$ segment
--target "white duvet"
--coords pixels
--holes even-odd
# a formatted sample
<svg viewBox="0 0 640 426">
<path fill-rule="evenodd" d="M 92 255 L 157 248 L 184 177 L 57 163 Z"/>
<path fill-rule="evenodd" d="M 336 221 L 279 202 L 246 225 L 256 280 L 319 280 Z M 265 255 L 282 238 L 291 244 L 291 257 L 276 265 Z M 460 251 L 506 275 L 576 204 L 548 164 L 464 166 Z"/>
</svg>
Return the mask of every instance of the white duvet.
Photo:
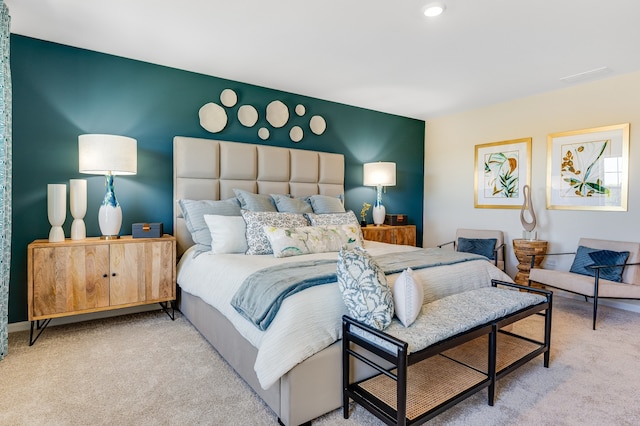
<svg viewBox="0 0 640 426">
<path fill-rule="evenodd" d="M 220 254 L 204 253 L 194 259 L 191 251 L 186 251 L 178 266 L 177 281 L 182 290 L 200 298 L 215 308 L 228 318 L 235 327 L 258 351 L 254 368 L 261 385 L 265 389 L 269 388 L 283 375 L 300 362 L 328 346 L 340 338 L 341 330 L 341 318 L 347 311 L 336 283 L 316 286 L 295 294 L 285 299 L 276 317 L 267 330 L 262 331 L 235 311 L 230 302 L 238 288 L 249 275 L 258 270 L 273 265 L 310 259 L 337 259 L 337 253 L 314 254 L 285 258 L 276 258 L 271 255 L 250 256 L 242 254 Z M 414 270 L 414 277 L 419 277 L 424 287 L 425 303 L 462 291 L 487 286 L 493 278 L 512 282 L 511 278 L 488 261 L 472 261 L 457 264 Z M 374 256 L 394 252 L 415 250 L 415 247 L 395 245 L 366 241 L 365 248 Z M 399 274 L 388 276 L 388 282 L 392 286 Z"/>
</svg>

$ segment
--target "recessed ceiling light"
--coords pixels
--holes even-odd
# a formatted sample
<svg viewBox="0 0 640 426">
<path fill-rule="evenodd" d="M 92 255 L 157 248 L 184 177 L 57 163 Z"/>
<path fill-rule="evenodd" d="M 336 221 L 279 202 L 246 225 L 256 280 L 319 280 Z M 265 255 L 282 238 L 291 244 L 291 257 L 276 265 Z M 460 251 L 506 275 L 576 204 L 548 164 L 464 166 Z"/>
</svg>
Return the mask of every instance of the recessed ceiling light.
<svg viewBox="0 0 640 426">
<path fill-rule="evenodd" d="M 434 17 L 438 16 L 442 14 L 446 8 L 444 4 L 439 2 L 434 2 L 426 5 L 423 10 L 424 15 L 428 17 Z"/>
</svg>

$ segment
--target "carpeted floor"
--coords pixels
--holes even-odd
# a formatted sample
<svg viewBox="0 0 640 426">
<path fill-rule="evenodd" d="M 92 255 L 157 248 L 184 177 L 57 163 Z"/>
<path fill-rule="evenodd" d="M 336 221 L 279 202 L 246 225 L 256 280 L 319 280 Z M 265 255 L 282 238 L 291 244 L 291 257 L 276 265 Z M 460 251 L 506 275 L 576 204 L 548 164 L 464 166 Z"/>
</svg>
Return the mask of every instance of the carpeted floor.
<svg viewBox="0 0 640 426">
<path fill-rule="evenodd" d="M 9 334 L 9 354 L 0 364 L 0 425 L 277 425 L 277 419 L 188 322 L 178 314 L 173 322 L 163 313 L 158 311 L 48 328 L 33 347 L 28 347 L 28 331 Z M 486 391 L 482 391 L 429 422 L 438 425 L 640 425 L 640 314 L 606 307 L 601 307 L 597 331 L 590 330 L 591 305 L 578 300 L 556 297 L 554 305 L 551 364 L 549 369 L 543 369 L 541 356 L 500 381 L 497 388 L 496 403 L 492 408 L 486 404 Z M 360 407 L 352 404 L 350 419 L 344 420 L 340 409 L 313 421 L 313 425 L 382 425 L 379 421 Z M 516 324 L 519 329 L 532 329 L 541 318 L 536 317 Z"/>
</svg>

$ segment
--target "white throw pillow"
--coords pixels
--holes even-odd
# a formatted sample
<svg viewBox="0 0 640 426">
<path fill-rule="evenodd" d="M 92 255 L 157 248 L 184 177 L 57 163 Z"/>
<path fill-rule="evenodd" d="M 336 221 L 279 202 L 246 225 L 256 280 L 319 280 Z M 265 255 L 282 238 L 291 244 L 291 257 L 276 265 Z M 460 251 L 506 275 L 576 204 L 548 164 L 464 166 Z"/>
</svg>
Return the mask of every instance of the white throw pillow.
<svg viewBox="0 0 640 426">
<path fill-rule="evenodd" d="M 388 285 L 384 272 L 369 254 L 363 248 L 357 247 L 351 250 L 341 250 L 338 257 L 337 268 L 338 285 L 350 317 L 356 320 L 379 330 L 384 330 L 391 322 L 394 312 L 394 306 L 392 292 Z"/>
<path fill-rule="evenodd" d="M 209 229 L 211 236 L 211 250 L 214 254 L 237 253 L 245 253 L 247 249 L 247 243 L 245 234 L 246 230 L 245 222 L 242 216 L 204 215 L 204 219 Z"/>
<path fill-rule="evenodd" d="M 394 302 L 395 314 L 402 324 L 406 327 L 410 326 L 416 319 L 420 313 L 423 304 L 424 296 L 424 290 L 422 284 L 413 273 L 412 268 L 406 268 L 397 279 L 392 289 Z"/>
</svg>

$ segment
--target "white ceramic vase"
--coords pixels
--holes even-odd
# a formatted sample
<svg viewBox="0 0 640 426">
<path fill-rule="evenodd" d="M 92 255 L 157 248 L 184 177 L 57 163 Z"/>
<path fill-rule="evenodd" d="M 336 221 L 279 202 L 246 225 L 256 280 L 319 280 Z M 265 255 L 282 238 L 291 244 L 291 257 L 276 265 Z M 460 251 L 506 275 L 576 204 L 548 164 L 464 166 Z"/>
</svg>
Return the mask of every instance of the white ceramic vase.
<svg viewBox="0 0 640 426">
<path fill-rule="evenodd" d="M 81 240 L 86 238 L 86 226 L 84 220 L 83 220 L 86 214 L 87 208 L 87 181 L 84 179 L 70 179 L 70 210 L 71 214 L 74 219 L 71 228 L 71 240 Z"/>
<path fill-rule="evenodd" d="M 66 218 L 66 196 L 67 188 L 66 184 L 48 184 L 47 191 L 47 197 L 48 217 L 51 227 L 49 235 L 49 242 L 62 242 L 66 239 L 62 227 Z"/>
</svg>

